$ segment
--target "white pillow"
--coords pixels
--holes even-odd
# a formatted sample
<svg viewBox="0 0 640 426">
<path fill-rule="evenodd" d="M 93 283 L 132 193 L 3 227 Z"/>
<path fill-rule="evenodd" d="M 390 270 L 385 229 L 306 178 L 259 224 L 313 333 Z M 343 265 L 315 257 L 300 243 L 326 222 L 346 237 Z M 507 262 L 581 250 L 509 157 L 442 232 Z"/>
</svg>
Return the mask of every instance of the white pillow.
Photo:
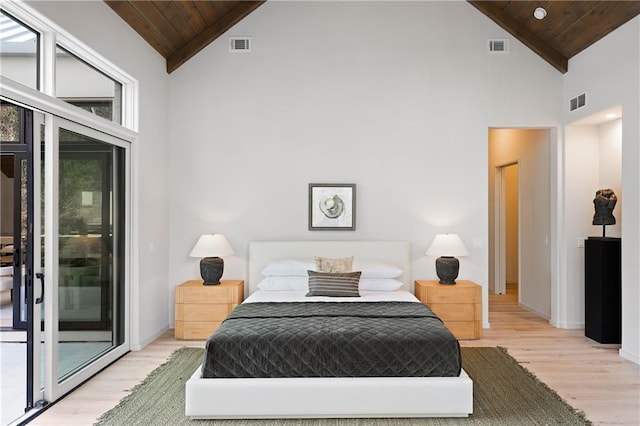
<svg viewBox="0 0 640 426">
<path fill-rule="evenodd" d="M 404 285 L 401 281 L 394 279 L 373 279 L 361 278 L 359 284 L 359 290 L 376 291 L 394 291 L 399 289 Z"/>
<path fill-rule="evenodd" d="M 257 286 L 260 290 L 269 291 L 299 291 L 301 290 L 308 291 L 308 276 L 303 277 L 297 276 L 267 276 Z"/>
<path fill-rule="evenodd" d="M 263 270 L 261 275 L 268 276 L 302 276 L 306 278 L 308 277 L 307 270 L 315 270 L 315 260 L 311 258 L 286 258 L 284 259 L 279 259 L 269 262 Z"/>
<path fill-rule="evenodd" d="M 308 277 L 307 270 L 316 270 L 315 258 L 284 258 L 269 262 L 262 272 L 263 276 L 297 276 Z M 361 278 L 396 278 L 402 275 L 402 269 L 394 263 L 385 261 L 355 258 L 353 261 L 352 271 L 362 271 Z"/>
<path fill-rule="evenodd" d="M 352 267 L 352 271 L 361 271 L 362 273 L 361 278 L 396 278 L 402 275 L 402 269 L 398 266 L 390 262 L 385 261 L 362 259 L 355 258 Z"/>
<path fill-rule="evenodd" d="M 270 276 L 264 278 L 257 286 L 260 290 L 267 291 L 308 291 L 308 277 L 288 276 Z M 378 291 L 393 291 L 402 287 L 404 283 L 395 279 L 360 279 L 359 286 L 359 290 Z"/>
</svg>

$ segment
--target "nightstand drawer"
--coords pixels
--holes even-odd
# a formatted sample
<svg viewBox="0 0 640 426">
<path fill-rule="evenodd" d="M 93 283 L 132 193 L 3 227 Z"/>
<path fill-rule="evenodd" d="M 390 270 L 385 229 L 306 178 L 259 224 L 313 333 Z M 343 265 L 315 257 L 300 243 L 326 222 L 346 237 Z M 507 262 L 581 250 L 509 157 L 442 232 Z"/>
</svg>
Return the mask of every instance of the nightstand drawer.
<svg viewBox="0 0 640 426">
<path fill-rule="evenodd" d="M 453 284 L 451 287 L 447 286 L 435 287 L 428 288 L 428 297 L 430 303 L 459 303 L 463 302 L 468 303 L 480 303 L 481 299 L 481 293 L 479 288 L 472 288 L 468 287 L 464 288 L 456 287 Z"/>
<path fill-rule="evenodd" d="M 459 303 L 453 304 L 446 304 L 430 303 L 429 305 L 430 309 L 444 321 L 475 321 L 482 318 L 477 317 L 477 314 L 476 304 L 463 304 Z"/>
<path fill-rule="evenodd" d="M 236 305 L 226 304 L 176 304 L 176 310 L 175 321 L 216 321 L 220 322 L 226 318 L 230 312 L 234 309 Z"/>
<path fill-rule="evenodd" d="M 201 285 L 198 287 L 188 287 L 178 288 L 176 294 L 176 303 L 191 304 L 231 303 L 236 303 L 239 295 L 235 288 L 219 285 Z"/>
<path fill-rule="evenodd" d="M 221 323 L 220 321 L 194 321 L 190 322 L 180 321 L 175 321 L 175 335 L 181 339 L 194 340 L 205 340 L 217 330 Z"/>
</svg>

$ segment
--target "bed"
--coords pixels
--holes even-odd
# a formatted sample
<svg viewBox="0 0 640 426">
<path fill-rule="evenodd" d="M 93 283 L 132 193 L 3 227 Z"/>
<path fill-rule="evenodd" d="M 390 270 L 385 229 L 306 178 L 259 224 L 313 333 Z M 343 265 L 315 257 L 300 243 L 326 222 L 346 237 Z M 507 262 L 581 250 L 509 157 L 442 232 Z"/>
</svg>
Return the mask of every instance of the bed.
<svg viewBox="0 0 640 426">
<path fill-rule="evenodd" d="M 448 377 L 422 377 L 419 372 L 413 377 L 382 376 L 302 377 L 227 377 L 209 378 L 203 377 L 204 368 L 198 368 L 187 382 L 185 394 L 185 414 L 191 418 L 335 418 L 358 417 L 362 418 L 381 417 L 466 417 L 473 411 L 472 381 L 464 371 L 459 369 Z M 241 307 L 270 304 L 275 293 L 290 294 L 289 304 L 301 301 L 299 292 L 259 292 L 257 286 L 264 278 L 261 272 L 276 259 L 322 256 L 334 258 L 352 256 L 356 259 L 380 259 L 399 266 L 402 274 L 397 278 L 401 283 L 401 288 L 394 292 L 394 304 L 406 303 L 416 309 L 421 306 L 412 295 L 410 243 L 401 241 L 350 241 L 346 242 L 324 241 L 306 242 L 251 242 L 249 253 L 249 271 L 245 292 L 249 297 Z M 364 292 L 362 299 L 367 301 L 381 297 L 376 291 Z M 337 298 L 312 297 L 317 301 L 332 301 Z M 346 303 L 324 303 L 315 305 L 335 305 L 339 309 Z M 244 318 L 230 318 L 227 322 L 232 323 Z M 240 310 L 238 316 L 242 317 L 244 311 Z M 275 300 L 282 301 L 279 295 Z"/>
</svg>

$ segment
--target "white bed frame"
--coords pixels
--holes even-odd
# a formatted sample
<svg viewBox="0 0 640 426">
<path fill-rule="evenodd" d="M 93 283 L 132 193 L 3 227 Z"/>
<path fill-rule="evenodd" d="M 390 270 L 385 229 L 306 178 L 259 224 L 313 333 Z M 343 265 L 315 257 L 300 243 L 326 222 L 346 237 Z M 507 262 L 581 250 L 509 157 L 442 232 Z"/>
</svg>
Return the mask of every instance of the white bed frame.
<svg viewBox="0 0 640 426">
<path fill-rule="evenodd" d="M 235 419 L 266 418 L 329 418 L 420 417 L 466 417 L 473 412 L 473 383 L 464 370 L 459 377 L 451 377 L 311 378 L 202 378 L 200 366 L 186 383 L 185 404 L 185 414 L 193 419 L 218 418 Z M 284 242 L 250 242 L 247 294 L 253 293 L 262 277 L 261 271 L 269 261 L 280 258 L 324 256 L 329 257 L 353 256 L 357 258 L 386 260 L 397 264 L 405 271 L 400 278 L 406 290 L 412 290 L 411 271 L 411 251 L 409 241 L 288 241 Z"/>
</svg>

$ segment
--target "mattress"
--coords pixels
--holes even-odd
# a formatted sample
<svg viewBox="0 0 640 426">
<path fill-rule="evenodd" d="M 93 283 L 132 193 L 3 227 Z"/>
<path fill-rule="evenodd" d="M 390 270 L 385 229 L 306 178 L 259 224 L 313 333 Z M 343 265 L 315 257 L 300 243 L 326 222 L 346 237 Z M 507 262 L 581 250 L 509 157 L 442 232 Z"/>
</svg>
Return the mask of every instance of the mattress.
<svg viewBox="0 0 640 426">
<path fill-rule="evenodd" d="M 296 292 L 285 292 L 287 296 L 273 294 L 278 292 L 255 292 L 243 305 L 238 306 L 207 341 L 202 373 L 205 378 L 251 377 L 256 378 L 301 377 L 454 377 L 460 375 L 461 363 L 459 343 L 433 312 L 408 293 L 404 292 L 365 293 L 362 298 L 327 298 L 331 301 L 306 297 Z"/>
</svg>

